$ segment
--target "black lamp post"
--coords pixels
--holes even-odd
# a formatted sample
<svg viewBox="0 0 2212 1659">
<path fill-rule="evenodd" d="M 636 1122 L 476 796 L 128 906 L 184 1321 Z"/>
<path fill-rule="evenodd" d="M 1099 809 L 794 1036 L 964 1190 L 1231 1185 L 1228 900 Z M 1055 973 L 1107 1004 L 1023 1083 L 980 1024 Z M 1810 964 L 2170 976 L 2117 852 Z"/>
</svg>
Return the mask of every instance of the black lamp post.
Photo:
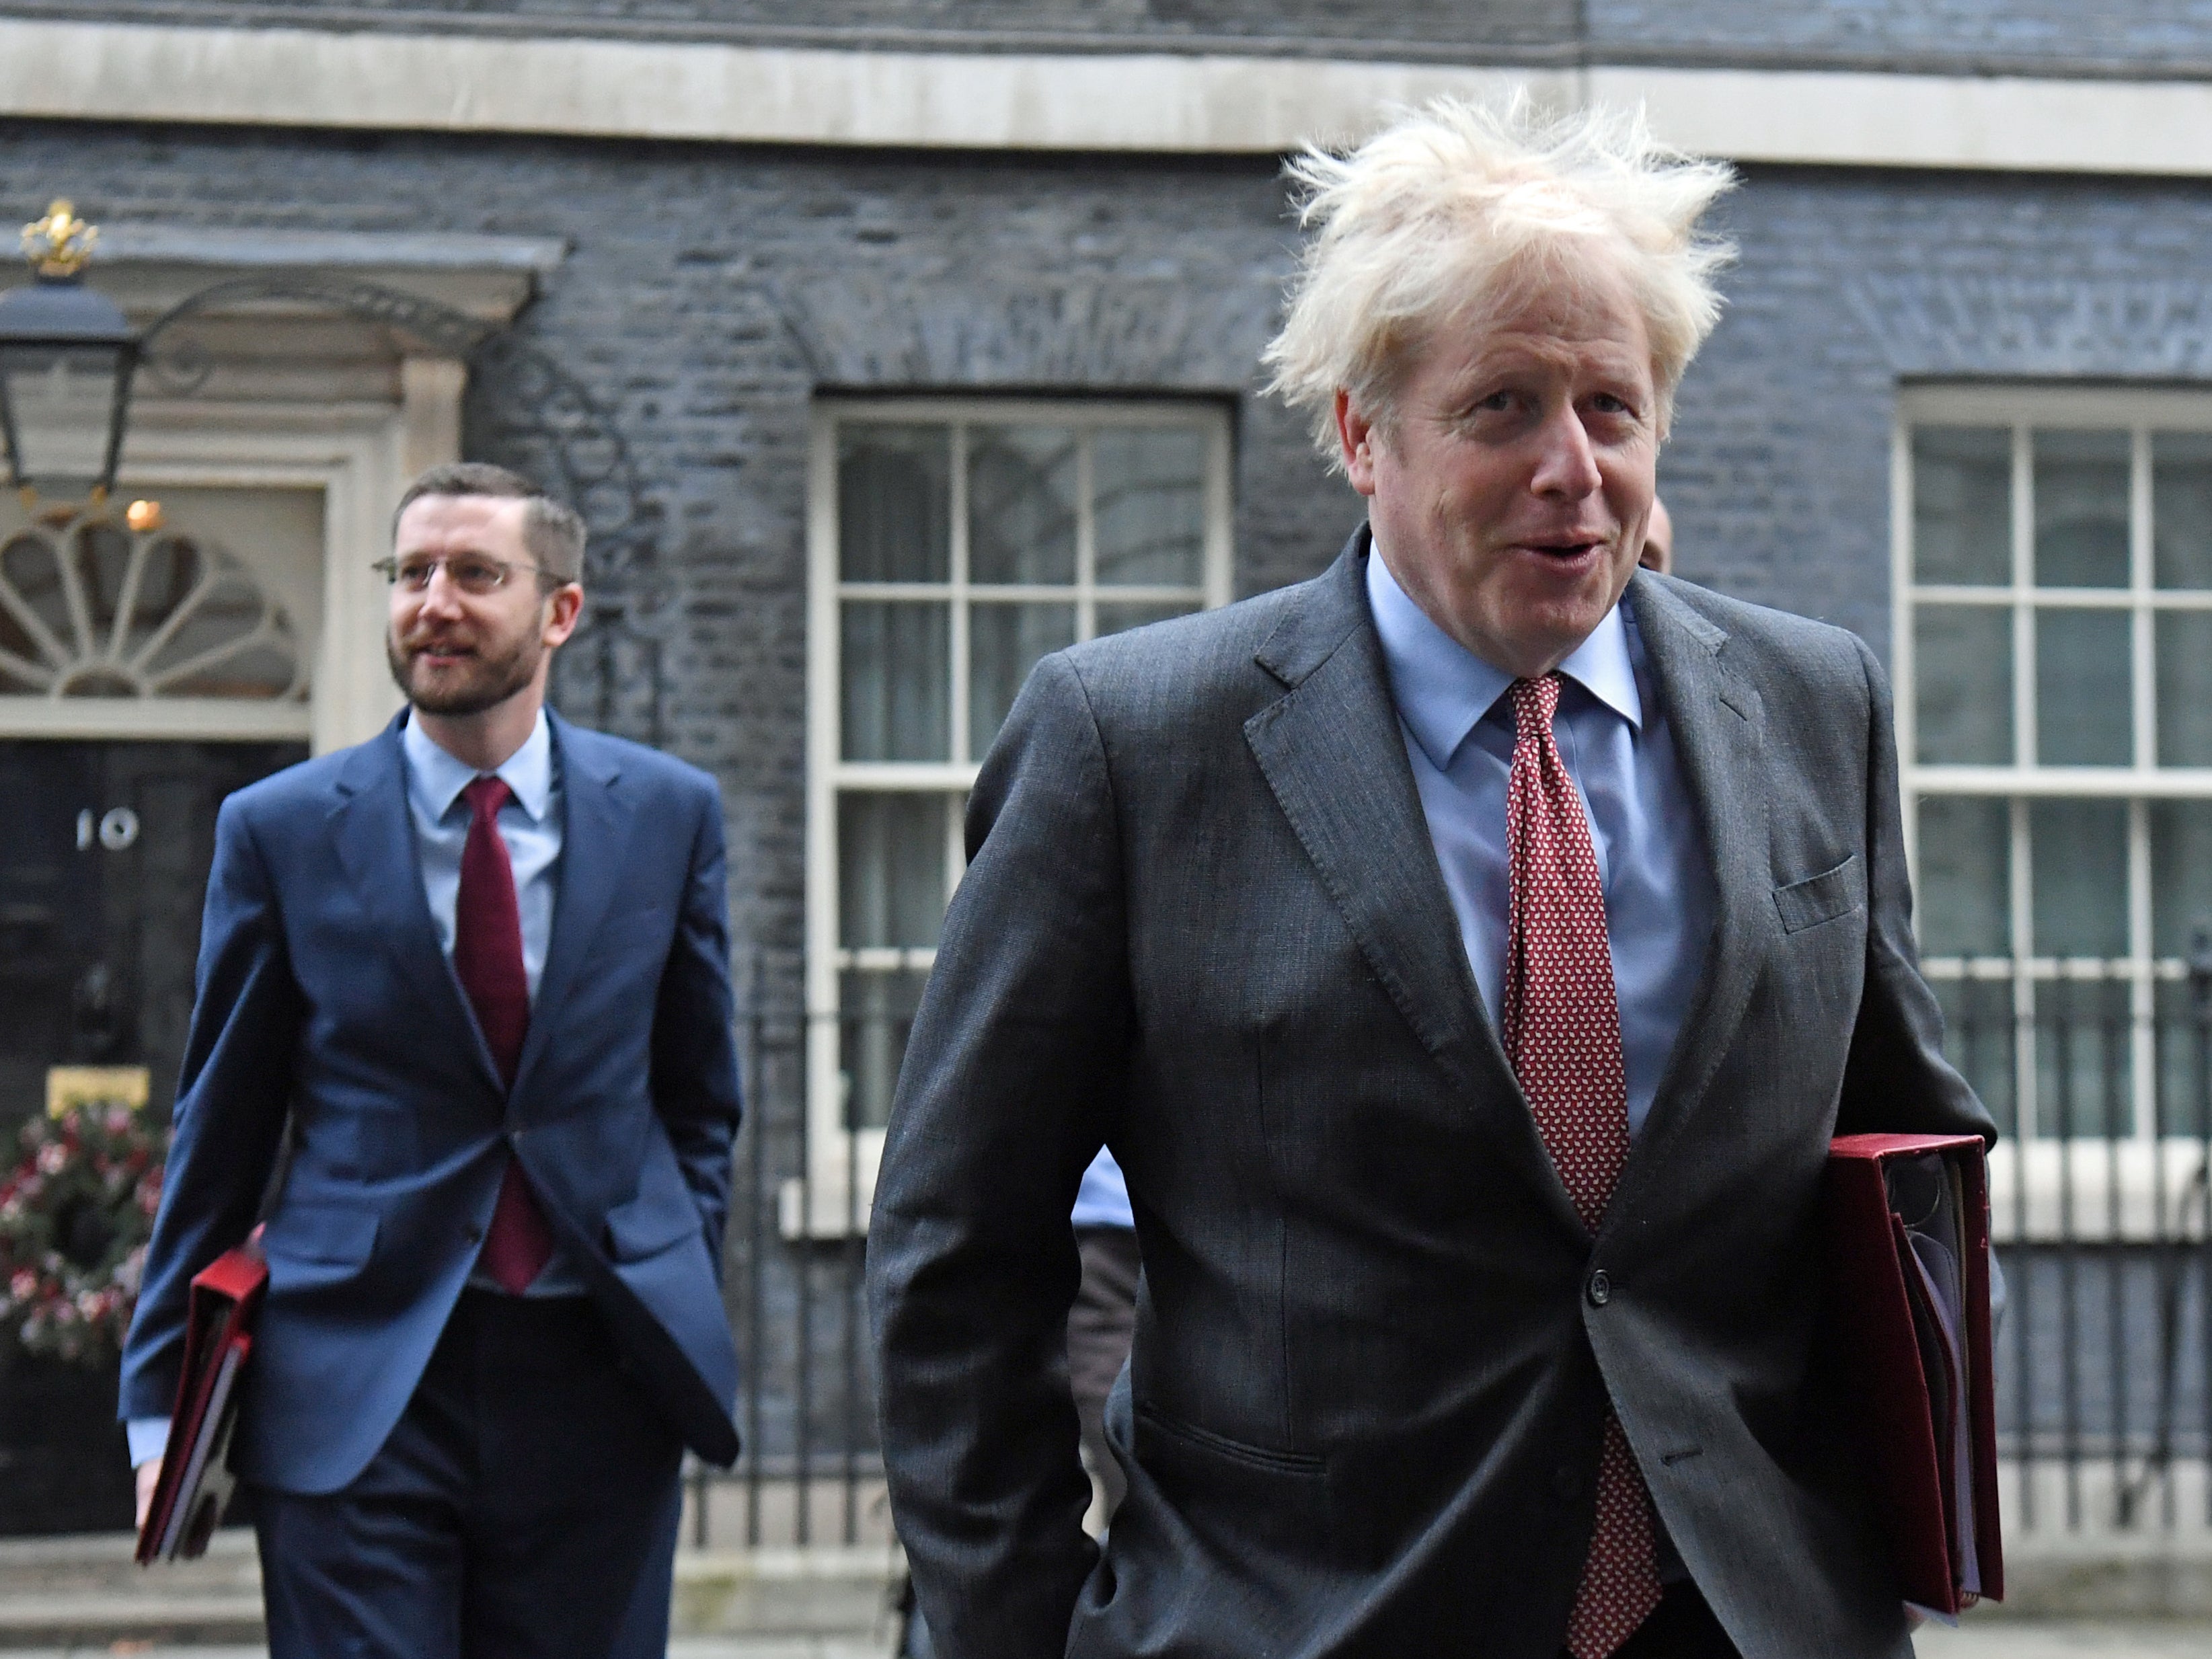
<svg viewBox="0 0 2212 1659">
<path fill-rule="evenodd" d="M 46 217 L 23 228 L 22 246 L 37 274 L 34 283 L 0 295 L 0 429 L 11 483 L 33 509 L 43 503 L 63 511 L 101 506 L 114 482 L 141 342 L 119 307 L 80 280 L 98 233 L 75 215 L 71 203 L 57 199 Z"/>
</svg>

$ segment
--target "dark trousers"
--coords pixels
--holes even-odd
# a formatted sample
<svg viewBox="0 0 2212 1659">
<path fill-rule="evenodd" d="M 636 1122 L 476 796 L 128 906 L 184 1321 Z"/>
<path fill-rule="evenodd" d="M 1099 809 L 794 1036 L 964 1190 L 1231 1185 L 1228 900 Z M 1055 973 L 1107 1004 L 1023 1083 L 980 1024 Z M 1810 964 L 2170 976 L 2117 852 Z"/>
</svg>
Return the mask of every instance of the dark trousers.
<svg viewBox="0 0 2212 1659">
<path fill-rule="evenodd" d="M 1107 1446 L 1103 1423 L 1106 1398 L 1129 1355 L 1133 1334 L 1135 1302 L 1140 1261 L 1134 1229 L 1110 1226 L 1085 1226 L 1076 1232 L 1082 1271 L 1079 1291 L 1069 1314 L 1066 1335 L 1071 1388 L 1078 1413 L 1086 1460 L 1103 1488 L 1109 1520 L 1126 1492 L 1126 1476 Z"/>
<path fill-rule="evenodd" d="M 410 1403 L 383 1448 L 357 1479 L 336 1494 L 308 1497 L 256 1489 L 255 1505 L 272 1659 L 661 1659 L 665 1653 L 672 1566 L 680 1504 L 680 1442 L 627 1375 L 598 1312 L 584 1297 L 529 1299 L 465 1291 Z"/>
<path fill-rule="evenodd" d="M 1613 1656 L 1612 1659 L 1741 1659 L 1740 1652 L 1729 1638 L 1694 1584 L 1686 1580 L 1667 1585 L 1661 1605 Z"/>
</svg>

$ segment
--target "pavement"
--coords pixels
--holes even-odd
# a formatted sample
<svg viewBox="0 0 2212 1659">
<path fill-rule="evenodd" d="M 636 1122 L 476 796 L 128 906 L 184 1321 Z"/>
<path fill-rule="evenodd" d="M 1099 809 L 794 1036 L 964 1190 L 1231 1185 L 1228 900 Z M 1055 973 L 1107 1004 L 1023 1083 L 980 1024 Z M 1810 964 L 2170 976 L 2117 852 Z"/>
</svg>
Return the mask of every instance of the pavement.
<svg viewBox="0 0 2212 1659">
<path fill-rule="evenodd" d="M 2212 1659 L 2212 1624 L 2177 1621 L 2046 1621 L 1992 1618 L 1973 1621 L 1956 1630 L 1925 1629 L 1915 1638 L 1919 1659 Z M 738 1638 L 679 1639 L 671 1646 L 670 1659 L 886 1659 L 891 1644 L 888 1629 L 880 1641 L 840 1638 Z M 267 1649 L 258 1646 L 211 1646 L 148 1647 L 105 1644 L 64 1649 L 12 1650 L 7 1659 L 94 1659 L 95 1656 L 129 1654 L 135 1659 L 267 1659 Z"/>
<path fill-rule="evenodd" d="M 685 1638 L 671 1644 L 669 1659 L 887 1659 L 892 1640 L 888 1630 L 880 1642 L 832 1638 Z M 7 1659 L 104 1659 L 112 1655 L 129 1655 L 133 1659 L 269 1659 L 265 1646 L 141 1646 L 125 1643 L 63 1648 L 7 1650 Z"/>
<path fill-rule="evenodd" d="M 1925 1627 L 1914 1638 L 1918 1659 L 2212 1659 L 2212 1626 L 2193 1621 L 2049 1621 L 1996 1617 L 1972 1620 L 1954 1630 Z"/>
</svg>

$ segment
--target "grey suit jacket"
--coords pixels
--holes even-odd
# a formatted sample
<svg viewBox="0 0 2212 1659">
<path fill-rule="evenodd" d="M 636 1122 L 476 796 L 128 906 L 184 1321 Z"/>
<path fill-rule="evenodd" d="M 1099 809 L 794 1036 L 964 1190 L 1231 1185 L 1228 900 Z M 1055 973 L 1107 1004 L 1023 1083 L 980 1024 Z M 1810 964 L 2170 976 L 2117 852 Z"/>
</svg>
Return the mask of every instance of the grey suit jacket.
<svg viewBox="0 0 2212 1659">
<path fill-rule="evenodd" d="M 1556 1658 L 1590 1535 L 1601 1425 L 1609 1393 L 1680 1554 L 1747 1659 L 1897 1659 L 1909 1652 L 1896 1589 L 1838 1438 L 1820 1331 L 1819 1182 L 1833 1133 L 1995 1128 L 1939 1049 L 1939 1012 L 1915 964 L 1887 685 L 1854 635 L 1639 572 L 1628 592 L 1706 836 L 1719 902 L 1704 981 L 1597 1237 L 1579 1224 L 1477 995 L 1412 778 L 1364 592 L 1364 532 L 1322 578 L 1216 612 L 1076 647 L 1038 665 L 982 770 L 967 821 L 970 855 L 908 1047 L 878 1187 L 867 1262 L 892 1503 L 939 1649 L 963 1659 L 1126 1655 Z M 1146 1271 L 1127 1391 L 1111 1426 L 1131 1481 L 1102 1564 L 1079 1528 L 1087 1498 L 1060 1343 L 1079 1268 L 1066 1217 L 1081 1171 L 1103 1140 L 1127 1170 Z"/>
</svg>

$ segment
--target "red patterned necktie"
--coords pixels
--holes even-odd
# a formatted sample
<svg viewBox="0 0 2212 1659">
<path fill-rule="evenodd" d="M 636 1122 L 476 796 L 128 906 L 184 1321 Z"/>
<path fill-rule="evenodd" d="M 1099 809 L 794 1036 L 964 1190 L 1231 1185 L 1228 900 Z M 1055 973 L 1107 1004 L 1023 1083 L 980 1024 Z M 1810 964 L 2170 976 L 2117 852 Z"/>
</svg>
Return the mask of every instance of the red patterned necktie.
<svg viewBox="0 0 2212 1659">
<path fill-rule="evenodd" d="M 1510 913 L 1503 1020 L 1505 1050 L 1530 1103 L 1541 1138 L 1585 1226 L 1595 1234 L 1628 1152 L 1624 1063 L 1602 891 L 1582 799 L 1559 756 L 1552 728 L 1561 684 L 1555 675 L 1516 681 L 1510 690 L 1517 728 L 1508 789 Z M 1616 1415 L 1608 1408 L 1605 1419 L 1593 1538 L 1566 1635 L 1573 1659 L 1606 1659 L 1635 1632 L 1662 1600 L 1648 1494 Z"/>
<path fill-rule="evenodd" d="M 529 991 L 523 957 L 519 908 L 509 855 L 497 829 L 498 812 L 512 794 L 505 781 L 491 776 L 477 778 L 463 789 L 472 814 L 462 855 L 453 956 L 453 966 L 504 1082 L 511 1086 L 530 1021 Z M 552 1253 L 550 1234 L 518 1164 L 510 1157 L 480 1260 L 495 1281 L 509 1294 L 520 1294 L 537 1278 Z"/>
</svg>

